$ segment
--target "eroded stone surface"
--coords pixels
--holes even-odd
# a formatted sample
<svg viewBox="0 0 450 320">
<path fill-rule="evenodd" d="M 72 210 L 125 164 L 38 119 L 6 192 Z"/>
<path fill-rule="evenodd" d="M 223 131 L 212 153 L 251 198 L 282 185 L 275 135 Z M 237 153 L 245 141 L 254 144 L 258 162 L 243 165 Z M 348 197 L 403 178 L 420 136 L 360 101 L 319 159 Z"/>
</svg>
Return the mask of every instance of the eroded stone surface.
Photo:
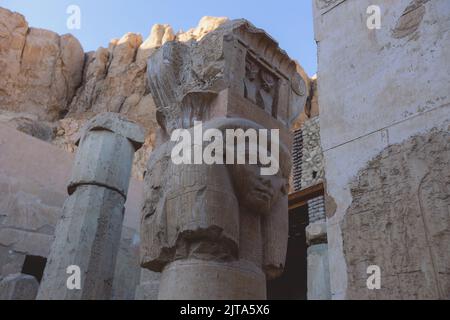
<svg viewBox="0 0 450 320">
<path fill-rule="evenodd" d="M 392 32 L 393 37 L 399 39 L 406 37 L 412 34 L 418 30 L 422 22 L 425 15 L 426 11 L 425 3 L 429 2 L 429 0 L 413 0 L 405 9 Z"/>
<path fill-rule="evenodd" d="M 142 129 L 137 125 L 117 113 L 102 113 L 89 120 L 80 131 L 80 142 L 83 147 L 78 150 L 75 160 L 71 179 L 68 188 L 70 194 L 78 185 L 94 183 L 112 188 L 123 194 L 125 196 L 128 189 L 129 175 L 128 169 L 132 164 L 134 152 L 140 148 L 144 142 L 144 134 Z"/>
<path fill-rule="evenodd" d="M 89 121 L 82 132 L 80 144 L 76 157 L 72 175 L 68 188 L 69 194 L 63 208 L 63 215 L 56 228 L 55 237 L 38 295 L 38 299 L 110 299 L 112 294 L 113 278 L 121 236 L 122 225 L 133 157 L 134 153 L 143 143 L 143 134 L 139 127 L 116 113 L 107 113 L 98 115 Z M 81 285 L 79 290 L 69 290 L 65 284 L 67 280 L 67 268 L 72 265 L 79 266 L 81 274 Z"/>
<path fill-rule="evenodd" d="M 307 273 L 308 277 L 307 290 L 307 296 L 308 300 L 331 300 L 330 278 L 329 267 L 328 245 L 324 243 L 309 246 L 307 252 Z"/>
<path fill-rule="evenodd" d="M 2 110 L 35 114 L 41 120 L 53 121 L 59 118 L 72 99 L 76 90 L 81 83 L 84 61 L 84 53 L 80 44 L 72 35 L 66 35 L 60 36 L 53 32 L 41 29 L 29 28 L 25 18 L 21 15 L 0 7 L 0 19 L 2 23 L 0 27 L 0 102 Z"/>
<path fill-rule="evenodd" d="M 141 267 L 139 265 L 139 234 L 138 230 L 128 227 L 124 225 L 122 229 L 119 251 L 118 250 L 114 274 L 112 289 L 112 294 L 111 299 L 116 300 L 135 300 L 135 290 L 139 284 Z"/>
<path fill-rule="evenodd" d="M 450 292 L 450 280 L 449 273 L 450 257 L 448 247 L 450 239 L 449 221 L 450 193 L 450 133 L 436 130 L 426 134 L 415 136 L 402 143 L 388 147 L 359 172 L 357 178 L 352 182 L 351 189 L 353 201 L 342 223 L 343 245 L 348 271 L 348 298 L 353 299 L 447 299 Z M 382 289 L 374 291 L 367 290 L 366 283 L 367 277 L 366 270 L 369 265 L 379 265 L 382 273 Z"/>
<path fill-rule="evenodd" d="M 415 194 L 413 184 L 401 182 L 402 177 L 392 181 L 390 173 L 382 173 L 387 182 L 381 182 L 377 171 L 368 170 L 369 162 L 391 145 L 402 144 L 412 136 L 421 135 L 433 128 L 448 130 L 450 98 L 449 91 L 449 67 L 448 60 L 450 28 L 449 2 L 445 0 L 422 1 L 408 0 L 380 0 L 374 5 L 379 5 L 382 11 L 382 28 L 372 30 L 366 27 L 368 1 L 344 1 L 324 12 L 314 6 L 315 38 L 318 44 L 318 82 L 320 110 L 320 132 L 325 161 L 326 199 L 331 288 L 334 299 L 366 297 L 375 298 L 437 296 L 430 289 L 433 285 L 433 278 L 428 279 L 427 288 L 422 290 L 425 276 L 430 274 L 425 251 L 423 247 L 424 267 L 418 267 L 416 255 L 423 243 L 423 223 L 417 218 L 418 210 L 409 208 L 418 204 L 405 193 Z M 369 263 L 378 262 L 383 264 L 391 259 L 386 271 L 381 265 L 382 287 L 386 285 L 386 290 L 369 290 L 365 283 L 368 277 L 366 273 Z M 367 185 L 353 195 L 352 190 L 355 178 Z M 395 37 L 396 26 L 410 33 L 403 37 Z M 355 213 L 354 196 L 358 199 L 358 213 L 346 218 L 349 212 Z M 362 168 L 371 178 L 360 177 L 358 173 Z M 394 255 L 394 249 L 387 247 L 386 242 L 400 251 Z M 423 173 L 421 168 L 413 169 L 409 172 Z M 439 168 L 439 164 L 429 163 L 430 168 Z M 371 194 L 366 197 L 359 193 L 367 191 Z M 442 243 L 448 242 L 442 234 Z M 400 292 L 396 283 L 402 283 Z M 346 231 L 350 233 L 349 238 L 345 236 Z M 394 167 L 386 163 L 386 168 Z M 345 224 L 345 233 L 341 228 Z M 436 251 L 440 244 L 436 243 Z"/>
<path fill-rule="evenodd" d="M 109 299 L 111 295 L 115 261 L 121 233 L 123 216 L 124 197 L 119 193 L 104 187 L 92 185 L 78 186 L 74 193 L 66 200 L 63 210 L 63 215 L 56 228 L 54 240 L 39 290 L 38 299 L 45 300 Z M 68 277 L 67 268 L 72 265 L 79 266 L 81 271 L 81 290 L 68 290 L 66 284 Z"/>
<path fill-rule="evenodd" d="M 139 286 L 137 286 L 135 294 L 135 300 L 156 300 L 158 299 L 160 279 L 161 277 L 161 273 L 151 271 L 147 269 L 141 268 L 141 275 L 140 282 Z"/>
<path fill-rule="evenodd" d="M 38 290 L 39 284 L 35 277 L 29 275 L 21 274 L 13 274 L 3 278 L 0 282 L 0 300 L 34 300 L 36 296 Z"/>
<path fill-rule="evenodd" d="M 308 245 L 325 243 L 327 242 L 327 230 L 326 223 L 327 222 L 324 221 L 320 222 L 310 223 L 306 228 L 306 238 Z"/>
</svg>

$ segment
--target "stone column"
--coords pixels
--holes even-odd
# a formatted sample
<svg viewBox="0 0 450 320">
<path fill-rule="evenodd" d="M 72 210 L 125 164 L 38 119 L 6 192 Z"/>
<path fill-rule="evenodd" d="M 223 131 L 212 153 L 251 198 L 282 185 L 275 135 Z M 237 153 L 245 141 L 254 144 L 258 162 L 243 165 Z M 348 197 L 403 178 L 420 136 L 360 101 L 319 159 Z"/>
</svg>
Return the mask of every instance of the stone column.
<svg viewBox="0 0 450 320">
<path fill-rule="evenodd" d="M 144 141 L 144 134 L 139 126 L 116 113 L 103 113 L 91 119 L 82 130 L 71 179 L 68 186 L 69 196 L 64 204 L 62 216 L 55 231 L 55 238 L 40 287 L 37 299 L 56 299 L 60 300 L 83 299 L 110 299 L 115 264 L 121 233 L 124 210 L 134 154 Z M 69 290 L 67 286 L 67 280 L 71 275 L 66 272 L 69 266 L 79 266 L 81 273 L 81 288 Z"/>
<path fill-rule="evenodd" d="M 161 275 L 160 273 L 155 272 L 145 269 L 141 269 L 140 284 L 136 287 L 135 296 L 135 300 L 158 300 L 159 287 Z"/>
<path fill-rule="evenodd" d="M 34 276 L 23 274 L 13 274 L 6 277 L 0 281 L 0 300 L 35 300 L 38 290 L 39 284 L 37 280 Z"/>
<path fill-rule="evenodd" d="M 308 247 L 307 252 L 307 300 L 330 300 L 331 298 L 330 278 L 327 236 L 327 227 L 323 200 L 323 196 L 308 201 L 308 211 L 310 223 L 306 228 L 306 238 Z"/>
<path fill-rule="evenodd" d="M 289 128 L 291 122 L 302 110 L 307 99 L 306 83 L 297 71 L 297 66 L 269 35 L 244 20 L 228 21 L 198 41 L 182 42 L 174 41 L 166 43 L 149 58 L 148 67 L 149 85 L 154 96 L 160 128 L 159 143 L 150 157 L 144 182 L 144 204 L 141 223 L 141 267 L 161 273 L 158 299 L 266 299 L 266 280 L 278 277 L 283 271 L 287 247 L 288 231 L 288 201 L 287 188 L 291 165 L 290 147 L 292 143 Z M 279 148 L 278 171 L 268 177 L 261 174 L 261 163 L 232 164 L 225 165 L 220 161 L 210 164 L 205 161 L 177 164 L 172 161 L 171 154 L 176 143 L 169 138 L 180 129 L 187 129 L 192 138 L 196 122 L 201 122 L 204 132 L 209 129 L 225 138 L 228 129 L 255 132 L 277 130 L 277 134 L 266 137 L 269 145 L 273 142 Z M 209 146 L 201 138 L 188 144 L 194 155 L 202 158 L 201 149 Z M 227 154 L 222 148 L 214 154 Z M 252 148 L 244 148 L 247 157 Z"/>
</svg>

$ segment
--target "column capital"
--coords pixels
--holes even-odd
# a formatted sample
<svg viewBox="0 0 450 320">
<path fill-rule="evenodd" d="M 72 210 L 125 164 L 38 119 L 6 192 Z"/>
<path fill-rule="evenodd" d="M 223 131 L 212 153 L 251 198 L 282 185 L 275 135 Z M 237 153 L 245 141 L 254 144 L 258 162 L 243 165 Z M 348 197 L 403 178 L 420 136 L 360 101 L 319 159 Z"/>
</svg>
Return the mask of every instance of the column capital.
<svg viewBox="0 0 450 320">
<path fill-rule="evenodd" d="M 145 134 L 143 129 L 137 124 L 129 120 L 125 117 L 117 113 L 110 112 L 106 112 L 97 115 L 91 119 L 82 127 L 76 140 L 76 144 L 79 145 L 85 138 L 88 133 L 92 131 L 99 130 L 104 130 L 113 132 L 126 138 L 132 143 L 136 151 L 141 148 L 144 142 L 145 138 Z"/>
</svg>

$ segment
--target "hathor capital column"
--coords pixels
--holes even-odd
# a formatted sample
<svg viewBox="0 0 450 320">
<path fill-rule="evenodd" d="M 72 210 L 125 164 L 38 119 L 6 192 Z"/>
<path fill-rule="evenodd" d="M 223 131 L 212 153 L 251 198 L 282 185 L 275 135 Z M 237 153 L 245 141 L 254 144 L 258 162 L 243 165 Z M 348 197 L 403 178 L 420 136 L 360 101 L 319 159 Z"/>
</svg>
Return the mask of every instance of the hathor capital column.
<svg viewBox="0 0 450 320">
<path fill-rule="evenodd" d="M 37 299 L 59 299 L 63 300 L 80 299 L 110 299 L 114 269 L 121 233 L 125 204 L 134 154 L 143 145 L 144 133 L 138 125 L 115 113 L 103 113 L 90 120 L 82 130 L 71 179 L 68 186 L 69 196 L 64 204 L 62 216 L 56 228 L 55 238 L 39 290 Z M 80 289 L 67 286 L 68 278 L 72 275 L 77 276 L 73 268 L 68 270 L 71 265 L 80 270 Z"/>
<path fill-rule="evenodd" d="M 171 40 L 150 56 L 148 63 L 149 85 L 157 107 L 158 122 L 161 127 L 160 143 L 153 152 L 147 166 L 147 174 L 144 180 L 144 202 L 141 224 L 141 266 L 155 272 L 161 272 L 158 299 L 266 299 L 266 280 L 281 275 L 285 263 L 288 235 L 288 206 L 287 187 L 291 165 L 289 125 L 303 109 L 307 98 L 306 83 L 297 71 L 296 65 L 271 37 L 245 20 L 227 21 L 198 42 L 193 41 L 186 43 Z M 225 136 L 229 129 L 266 133 L 274 129 L 279 135 L 270 136 L 269 141 L 279 145 L 279 171 L 264 177 L 258 164 L 225 165 L 220 161 L 213 164 L 174 163 L 171 158 L 174 142 L 169 139 L 177 129 L 195 130 L 194 125 L 200 121 L 205 132 L 210 129 L 220 136 Z M 193 141 L 194 156 L 199 156 L 198 149 L 202 142 Z"/>
</svg>

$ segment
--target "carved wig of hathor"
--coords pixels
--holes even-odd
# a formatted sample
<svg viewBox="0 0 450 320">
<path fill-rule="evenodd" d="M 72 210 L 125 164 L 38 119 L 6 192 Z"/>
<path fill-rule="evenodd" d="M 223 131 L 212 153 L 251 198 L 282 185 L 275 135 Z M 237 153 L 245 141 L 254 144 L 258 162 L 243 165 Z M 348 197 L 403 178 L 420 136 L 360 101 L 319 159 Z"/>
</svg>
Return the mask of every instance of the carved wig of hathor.
<svg viewBox="0 0 450 320">
<path fill-rule="evenodd" d="M 228 21 L 199 41 L 182 42 L 174 41 L 166 43 L 149 58 L 148 65 L 149 85 L 157 106 L 157 117 L 160 128 L 158 144 L 149 160 L 145 180 L 145 200 L 142 211 L 141 230 L 141 267 L 162 273 L 159 294 L 159 299 L 266 299 L 266 279 L 272 279 L 282 274 L 287 247 L 288 227 L 287 187 L 291 166 L 289 124 L 303 109 L 307 98 L 305 82 L 297 72 L 296 65 L 271 37 L 245 20 Z M 258 165 L 187 164 L 175 165 L 171 159 L 171 151 L 175 143 L 169 140 L 174 129 L 192 129 L 195 121 L 202 121 L 204 128 L 227 129 L 280 129 L 280 170 L 274 176 L 261 176 Z"/>
</svg>

